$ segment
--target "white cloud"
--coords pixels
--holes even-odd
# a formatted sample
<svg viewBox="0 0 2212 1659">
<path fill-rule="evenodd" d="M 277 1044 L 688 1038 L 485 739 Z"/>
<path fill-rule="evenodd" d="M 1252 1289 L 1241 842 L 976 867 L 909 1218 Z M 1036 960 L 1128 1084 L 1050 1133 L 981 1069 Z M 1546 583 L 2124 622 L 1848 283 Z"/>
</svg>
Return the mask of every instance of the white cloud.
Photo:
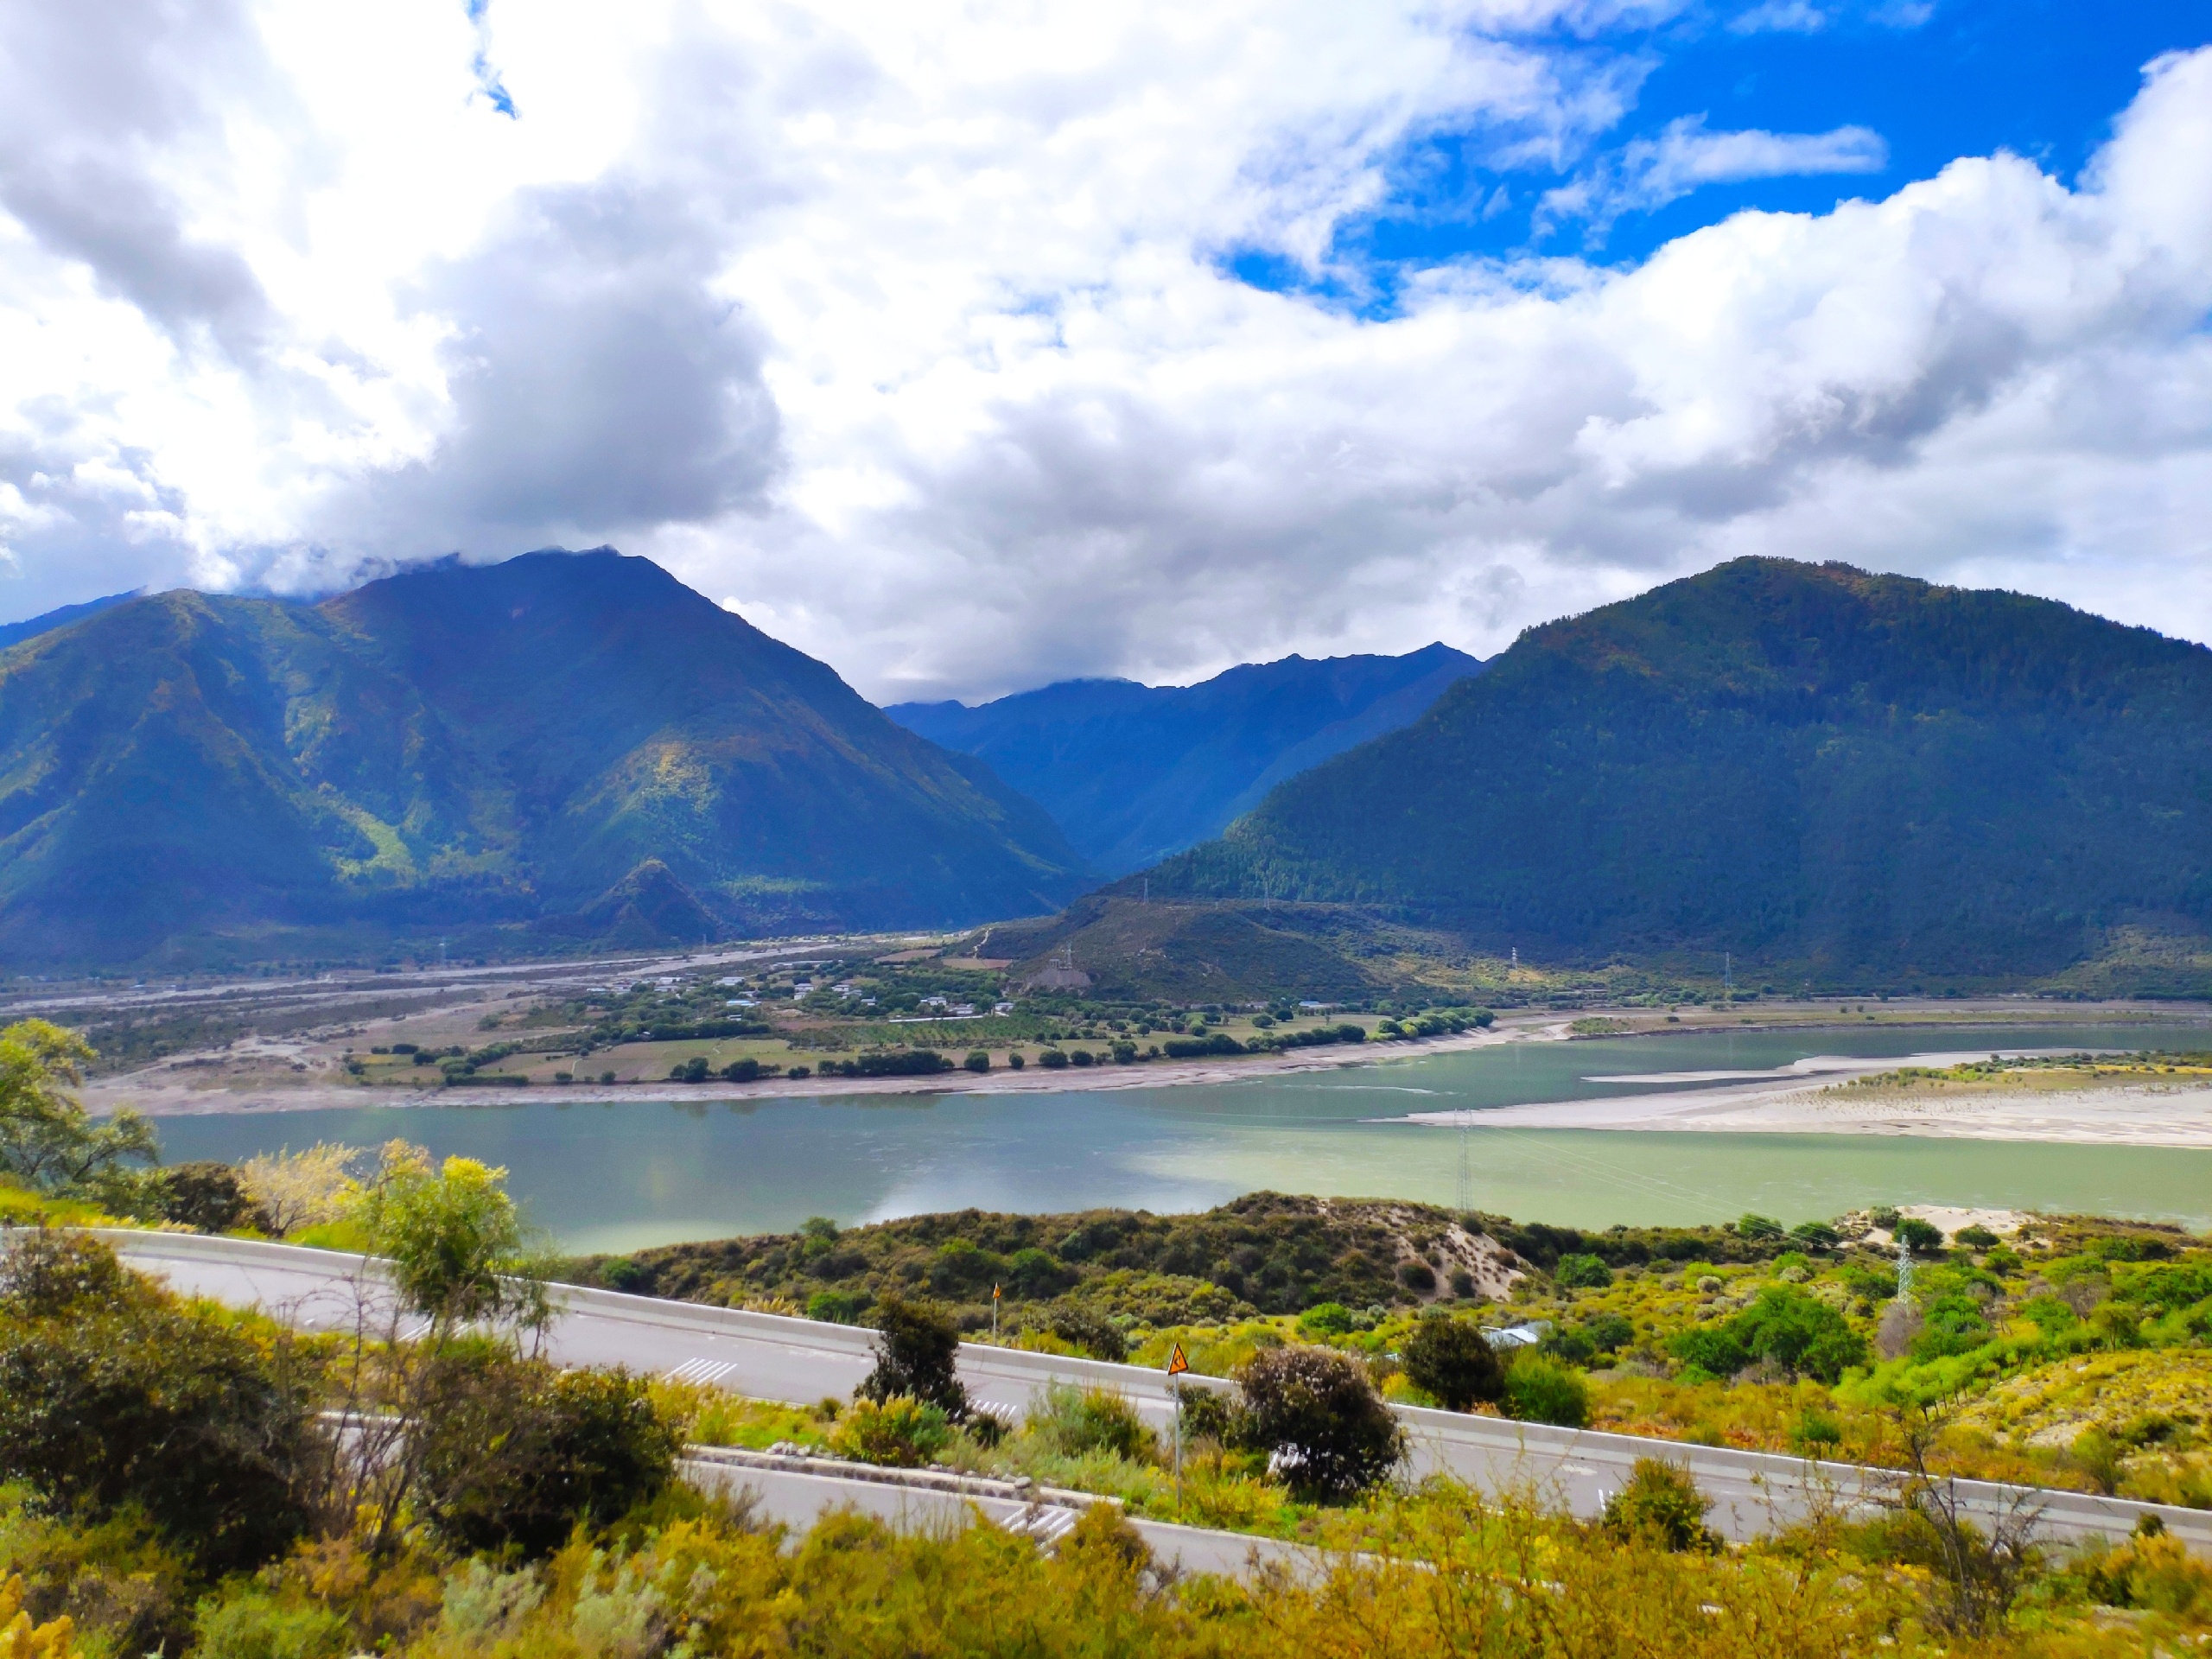
<svg viewBox="0 0 2212 1659">
<path fill-rule="evenodd" d="M 1706 185 L 1783 177 L 1879 173 L 1887 164 L 1887 146 L 1879 135 L 1862 126 L 1847 125 L 1819 134 L 1777 133 L 1758 130 L 1709 131 L 1701 115 L 1671 121 L 1656 137 L 1635 139 L 1580 179 L 1547 193 L 1539 206 L 1537 219 L 1540 237 L 1569 220 L 1586 223 L 1594 245 L 1622 215 L 1634 212 L 1652 212 Z"/>
<path fill-rule="evenodd" d="M 2198 637 L 2212 637 L 2205 531 L 2212 505 L 2212 54 L 2163 61 L 2089 175 L 2071 189 L 2016 157 L 1969 158 L 1890 196 L 1817 216 L 1738 214 L 1619 271 L 1566 259 L 1450 265 L 1416 275 L 1393 315 L 1371 318 L 1237 283 L 1223 256 L 1255 247 L 1328 273 L 1336 229 L 1380 202 L 1407 145 L 1440 132 L 1573 156 L 1618 120 L 1636 72 L 1554 41 L 1603 32 L 1623 9 L 1522 1 L 1489 6 L 773 7 L 740 1 L 489 8 L 480 32 L 457 1 L 404 0 L 356 14 L 307 3 L 25 0 L 0 19 L 0 613 L 150 582 L 328 583 L 365 561 L 608 540 L 647 553 L 880 695 L 991 691 L 1076 672 L 1190 677 L 1242 658 L 1453 642 L 1487 652 L 1524 626 L 1748 550 L 1826 557 L 2042 590 Z M 1718 133 L 1679 124 L 1599 169 L 1605 202 L 1649 205 L 1707 181 L 1867 166 L 1874 136 Z"/>
</svg>

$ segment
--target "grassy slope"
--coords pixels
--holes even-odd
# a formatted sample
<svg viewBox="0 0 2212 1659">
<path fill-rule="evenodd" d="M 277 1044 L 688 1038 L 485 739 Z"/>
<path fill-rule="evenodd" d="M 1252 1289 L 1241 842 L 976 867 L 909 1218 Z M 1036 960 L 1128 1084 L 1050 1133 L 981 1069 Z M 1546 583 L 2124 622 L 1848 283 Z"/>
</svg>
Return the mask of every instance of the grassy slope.
<svg viewBox="0 0 2212 1659">
<path fill-rule="evenodd" d="M 2147 918 L 2199 935 L 2212 915 L 2212 652 L 2012 594 L 1967 592 L 1831 567 L 1747 558 L 1625 602 L 1529 632 L 1483 677 L 1457 684 L 1423 720 L 1287 783 L 1226 836 L 1153 873 L 1156 893 L 1254 898 L 1263 882 L 1277 894 L 1401 906 L 1464 929 L 1477 940 L 1573 952 L 1702 949 L 1827 971 L 2039 976 L 2093 955 L 2108 927 Z"/>
</svg>

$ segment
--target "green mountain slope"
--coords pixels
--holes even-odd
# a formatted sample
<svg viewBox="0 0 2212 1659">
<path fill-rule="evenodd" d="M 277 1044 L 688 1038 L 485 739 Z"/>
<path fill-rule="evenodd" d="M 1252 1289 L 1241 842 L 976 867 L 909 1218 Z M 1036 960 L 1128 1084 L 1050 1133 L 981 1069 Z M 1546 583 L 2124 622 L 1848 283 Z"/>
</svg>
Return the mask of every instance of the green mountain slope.
<svg viewBox="0 0 2212 1659">
<path fill-rule="evenodd" d="M 178 592 L 132 601 L 0 653 L 0 950 L 10 961 L 135 959 L 184 940 L 225 937 L 243 954 L 291 929 L 394 932 L 526 924 L 557 937 L 698 938 L 698 932 L 936 925 L 1049 908 L 1077 887 L 1079 862 L 1046 816 L 970 758 L 949 754 L 887 719 L 819 663 L 764 635 L 644 561 L 603 550 L 411 571 L 312 607 Z"/>
<path fill-rule="evenodd" d="M 2038 600 L 1769 559 L 1743 559 L 1630 601 L 1529 632 L 1482 677 L 1456 684 L 1422 720 L 1286 783 L 1224 836 L 1151 872 L 1153 895 L 1292 898 L 1377 904 L 1453 926 L 1487 945 L 1578 954 L 1713 952 L 1814 970 L 2016 976 L 2052 973 L 2099 949 L 2113 928 L 2133 925 L 2201 934 L 2212 919 L 2212 652 Z"/>
</svg>

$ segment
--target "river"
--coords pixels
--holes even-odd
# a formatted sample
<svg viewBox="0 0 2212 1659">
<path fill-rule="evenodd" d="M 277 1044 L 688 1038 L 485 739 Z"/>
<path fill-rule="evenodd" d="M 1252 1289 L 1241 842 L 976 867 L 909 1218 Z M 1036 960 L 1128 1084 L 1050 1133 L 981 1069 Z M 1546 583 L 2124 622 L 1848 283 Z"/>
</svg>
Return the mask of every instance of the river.
<svg viewBox="0 0 2212 1659">
<path fill-rule="evenodd" d="M 2141 1027 L 2054 1027 L 1700 1033 L 1559 1043 L 1522 1042 L 1456 1053 L 1397 1056 L 1369 1066 L 1174 1088 L 974 1096 L 764 1097 L 723 1103 L 646 1097 L 614 1103 L 359 1108 L 162 1119 L 158 1126 L 167 1159 L 230 1159 L 331 1140 L 369 1147 L 396 1137 L 504 1166 L 533 1220 L 572 1251 L 629 1250 L 660 1243 L 789 1229 L 812 1214 L 849 1224 L 967 1207 L 1042 1212 L 1110 1205 L 1164 1211 L 1203 1209 L 1254 1189 L 1414 1198 L 1573 1225 L 1717 1220 L 1752 1210 L 1794 1223 L 1875 1202 L 1994 1205 L 2212 1222 L 2212 1151 L 1848 1135 L 1439 1128 L 1386 1121 L 1406 1114 L 1621 1094 L 1611 1076 L 1781 1066 L 1818 1053 L 1878 1058 L 1936 1050 L 2143 1046 L 2155 1039 Z M 2195 1039 L 2169 1027 L 2155 1034 L 2162 1046 Z"/>
</svg>

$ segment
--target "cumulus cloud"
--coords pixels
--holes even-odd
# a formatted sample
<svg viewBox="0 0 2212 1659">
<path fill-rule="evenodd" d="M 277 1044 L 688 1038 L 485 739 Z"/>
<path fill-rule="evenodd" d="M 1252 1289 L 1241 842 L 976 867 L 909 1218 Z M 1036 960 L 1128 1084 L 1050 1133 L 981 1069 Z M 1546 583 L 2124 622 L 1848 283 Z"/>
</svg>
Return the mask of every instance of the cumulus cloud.
<svg viewBox="0 0 2212 1659">
<path fill-rule="evenodd" d="M 1880 166 L 1876 134 L 1719 133 L 1692 122 L 1606 149 L 1642 69 L 1592 43 L 1672 9 L 1518 0 L 1445 7 L 776 8 L 728 0 L 573 10 L 395 0 L 369 24 L 298 0 L 99 0 L 111 45 L 79 48 L 60 0 L 25 0 L 0 22 L 0 608 L 16 614 L 149 580 L 312 588 L 396 559 L 610 540 L 653 557 L 880 696 L 986 694 L 1077 672 L 1191 678 L 1243 658 L 1452 643 L 1492 652 L 1523 626 L 1746 550 L 1829 558 L 2039 590 L 2203 638 L 2212 633 L 2203 531 L 2212 504 L 2212 53 L 2160 61 L 2088 174 L 2069 184 L 2012 156 L 1968 157 L 1889 195 L 1816 215 L 1738 213 L 1618 270 L 1566 257 L 1456 261 L 1402 274 L 1387 312 L 1247 286 L 1227 266 L 1250 249 L 1349 287 L 1339 232 L 1385 204 L 1409 154 L 1439 137 L 1582 168 L 1585 217 L 1644 210 L 1712 181 Z M 128 120 L 75 114 L 69 86 L 111 48 L 143 83 Z M 73 167 L 108 168 L 90 194 L 54 182 Z M 10 100 L 44 76 L 35 124 Z"/>
</svg>

